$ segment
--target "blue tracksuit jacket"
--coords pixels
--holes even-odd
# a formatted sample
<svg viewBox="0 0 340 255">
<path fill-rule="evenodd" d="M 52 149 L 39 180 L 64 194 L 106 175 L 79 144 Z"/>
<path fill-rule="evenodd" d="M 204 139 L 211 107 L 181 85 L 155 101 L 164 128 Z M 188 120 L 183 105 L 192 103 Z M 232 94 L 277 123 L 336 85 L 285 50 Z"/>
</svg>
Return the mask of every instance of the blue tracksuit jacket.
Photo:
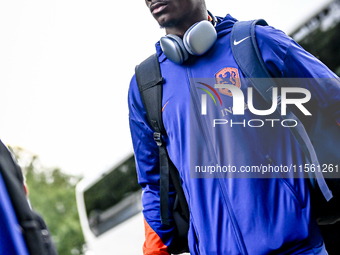
<svg viewBox="0 0 340 255">
<path fill-rule="evenodd" d="M 223 89 L 213 91 L 214 84 L 225 82 L 239 87 L 247 95 L 248 84 L 233 57 L 230 46 L 230 33 L 235 20 L 228 14 L 216 27 L 218 38 L 212 49 L 202 56 L 192 56 L 181 65 L 174 64 L 165 57 L 158 42 L 156 46 L 162 74 L 165 80 L 163 87 L 163 122 L 168 135 L 164 138 L 171 159 L 179 171 L 190 212 L 189 246 L 191 254 L 203 254 L 207 255 L 222 254 L 234 255 L 239 254 L 259 255 L 264 254 L 317 254 L 315 248 L 323 241 L 311 210 L 311 206 L 308 181 L 300 171 L 271 173 L 268 178 L 230 178 L 224 173 L 215 173 L 223 167 L 238 170 L 253 167 L 275 167 L 304 166 L 305 159 L 297 143 L 288 128 L 275 121 L 269 122 L 265 119 L 280 119 L 279 114 L 275 112 L 270 116 L 256 116 L 246 109 L 244 115 L 232 115 L 232 97 Z M 158 149 L 153 139 L 153 132 L 147 122 L 146 114 L 139 93 L 135 77 L 131 81 L 128 99 L 130 125 L 137 166 L 138 180 L 143 189 L 142 201 L 146 232 L 146 241 L 143 248 L 145 254 L 167 254 L 167 247 L 171 244 L 173 227 L 162 225 L 160 221 Z M 311 92 L 313 104 L 321 107 L 336 119 L 340 117 L 340 87 L 338 78 L 325 66 L 282 32 L 271 27 L 257 26 L 256 31 L 258 44 L 265 63 L 273 77 L 308 78 L 314 77 L 327 78 L 334 78 L 327 88 L 319 86 L 317 82 L 306 82 L 300 85 Z M 267 104 L 255 90 L 253 94 L 255 109 L 268 109 Z M 207 94 L 207 115 L 201 115 L 201 102 L 202 94 Z M 213 119 L 223 119 L 226 124 L 213 126 Z M 251 127 L 261 125 L 260 118 L 265 124 L 261 127 Z"/>
</svg>

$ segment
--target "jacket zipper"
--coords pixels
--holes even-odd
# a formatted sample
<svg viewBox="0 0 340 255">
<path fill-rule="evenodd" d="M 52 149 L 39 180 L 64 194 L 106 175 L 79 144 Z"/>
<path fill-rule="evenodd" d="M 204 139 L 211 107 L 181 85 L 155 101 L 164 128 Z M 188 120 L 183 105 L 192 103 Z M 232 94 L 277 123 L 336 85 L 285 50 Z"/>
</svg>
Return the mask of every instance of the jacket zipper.
<svg viewBox="0 0 340 255">
<path fill-rule="evenodd" d="M 211 158 L 213 158 L 217 161 L 216 154 L 210 141 L 207 136 L 208 133 L 207 130 L 206 124 L 199 115 L 200 110 L 199 112 L 198 97 L 194 86 L 191 81 L 190 83 L 190 78 L 191 76 L 189 67 L 187 67 L 187 77 L 190 87 L 190 96 L 192 99 L 195 115 L 198 120 L 200 127 L 203 132 L 203 136 L 205 141 L 207 145 L 208 152 Z M 230 217 L 239 246 L 240 250 L 243 255 L 247 255 L 248 254 L 239 228 L 234 214 L 232 210 L 231 204 L 229 199 L 227 190 L 226 189 L 224 184 L 222 182 L 223 178 L 218 172 L 218 182 L 220 186 L 221 191 L 226 204 L 228 213 Z"/>
</svg>

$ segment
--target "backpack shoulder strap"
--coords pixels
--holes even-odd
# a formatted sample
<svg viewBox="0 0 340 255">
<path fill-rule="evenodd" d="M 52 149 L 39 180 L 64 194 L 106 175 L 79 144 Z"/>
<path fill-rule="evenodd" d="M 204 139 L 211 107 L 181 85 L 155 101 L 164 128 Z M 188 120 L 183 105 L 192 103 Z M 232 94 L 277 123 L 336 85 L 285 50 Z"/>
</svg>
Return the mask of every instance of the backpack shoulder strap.
<svg viewBox="0 0 340 255">
<path fill-rule="evenodd" d="M 162 90 L 163 78 L 161 75 L 157 54 L 155 53 L 149 57 L 140 64 L 136 66 L 135 71 L 137 83 L 140 93 L 143 104 L 146 111 L 148 121 L 154 131 L 163 135 L 167 134 L 163 125 L 161 108 L 162 110 Z"/>
<path fill-rule="evenodd" d="M 271 93 L 271 88 L 277 86 L 268 71 L 262 58 L 261 53 L 257 45 L 256 37 L 255 32 L 255 25 L 267 26 L 268 25 L 266 21 L 262 19 L 256 19 L 258 20 L 244 21 L 239 21 L 234 24 L 231 34 L 231 48 L 235 59 L 241 70 L 245 76 L 249 79 L 252 84 L 266 101 L 270 103 L 272 102 Z M 266 78 L 261 80 L 258 78 Z"/>
<path fill-rule="evenodd" d="M 272 104 L 272 88 L 278 87 L 266 67 L 256 41 L 255 26 L 257 25 L 268 26 L 267 22 L 261 19 L 256 20 L 235 22 L 235 23 L 231 33 L 231 47 L 235 60 L 243 73 L 255 88 L 268 103 Z M 304 126 L 294 113 L 287 108 L 285 117 L 281 115 L 282 119 L 293 120 L 298 124 L 294 127 L 290 127 L 290 130 L 298 142 L 308 161 L 315 166 L 319 166 L 319 162 L 314 148 Z M 314 174 L 309 171 L 308 173 L 312 185 L 315 189 L 315 178 L 321 191 L 327 201 L 328 201 L 332 198 L 332 194 L 321 172 L 316 170 Z M 280 108 L 280 104 L 278 103 L 278 111 Z M 278 102 L 280 102 L 279 97 Z"/>
<path fill-rule="evenodd" d="M 181 182 L 177 170 L 169 158 L 165 145 L 162 139 L 162 135 L 166 135 L 166 131 L 163 124 L 162 115 L 162 91 L 163 79 L 160 68 L 157 54 L 153 54 L 136 67 L 135 71 L 137 83 L 141 97 L 146 113 L 148 121 L 154 132 L 154 139 L 159 148 L 160 174 L 160 200 L 161 218 L 162 224 L 169 225 L 168 209 L 169 179 L 169 172 L 175 188 L 182 209 L 185 216 L 189 217 L 189 212 L 182 187 L 181 186 Z"/>
<path fill-rule="evenodd" d="M 159 149 L 160 173 L 160 204 L 161 220 L 162 224 L 169 225 L 168 206 L 169 182 L 169 160 L 166 149 L 162 139 L 162 135 L 166 135 L 165 129 L 163 125 L 161 108 L 162 110 L 162 90 L 163 78 L 162 78 L 159 64 L 157 54 L 154 54 L 135 67 L 135 71 L 136 79 L 141 97 L 146 113 L 148 122 L 154 132 L 153 137 Z"/>
</svg>

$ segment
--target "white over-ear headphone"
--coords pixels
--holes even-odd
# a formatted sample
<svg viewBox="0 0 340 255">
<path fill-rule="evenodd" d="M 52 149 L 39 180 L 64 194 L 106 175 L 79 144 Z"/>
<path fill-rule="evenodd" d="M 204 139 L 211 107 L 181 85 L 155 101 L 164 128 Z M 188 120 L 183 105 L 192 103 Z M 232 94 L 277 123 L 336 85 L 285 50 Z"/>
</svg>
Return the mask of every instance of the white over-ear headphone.
<svg viewBox="0 0 340 255">
<path fill-rule="evenodd" d="M 210 12 L 209 14 L 213 19 L 212 23 L 206 20 L 201 21 L 196 23 L 189 28 L 183 36 L 183 40 L 178 36 L 171 34 L 166 35 L 160 39 L 160 43 L 162 50 L 168 59 L 175 63 L 180 64 L 187 60 L 190 54 L 199 56 L 205 53 L 213 46 L 217 39 L 217 34 L 214 26 L 216 23 L 216 19 Z"/>
</svg>

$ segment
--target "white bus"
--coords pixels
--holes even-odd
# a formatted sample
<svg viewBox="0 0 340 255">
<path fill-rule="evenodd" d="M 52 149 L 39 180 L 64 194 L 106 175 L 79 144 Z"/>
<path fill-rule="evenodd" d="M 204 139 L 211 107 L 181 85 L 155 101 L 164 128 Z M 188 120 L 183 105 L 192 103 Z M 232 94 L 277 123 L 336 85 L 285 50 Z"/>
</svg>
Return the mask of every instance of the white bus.
<svg viewBox="0 0 340 255">
<path fill-rule="evenodd" d="M 106 172 L 96 178 L 88 179 L 84 179 L 76 186 L 76 194 L 78 210 L 81 224 L 86 243 L 86 255 L 112 255 L 116 254 L 125 255 L 135 255 L 142 254 L 142 246 L 145 238 L 142 212 L 141 195 L 141 187 L 138 185 L 134 157 L 132 153 Z"/>
</svg>

